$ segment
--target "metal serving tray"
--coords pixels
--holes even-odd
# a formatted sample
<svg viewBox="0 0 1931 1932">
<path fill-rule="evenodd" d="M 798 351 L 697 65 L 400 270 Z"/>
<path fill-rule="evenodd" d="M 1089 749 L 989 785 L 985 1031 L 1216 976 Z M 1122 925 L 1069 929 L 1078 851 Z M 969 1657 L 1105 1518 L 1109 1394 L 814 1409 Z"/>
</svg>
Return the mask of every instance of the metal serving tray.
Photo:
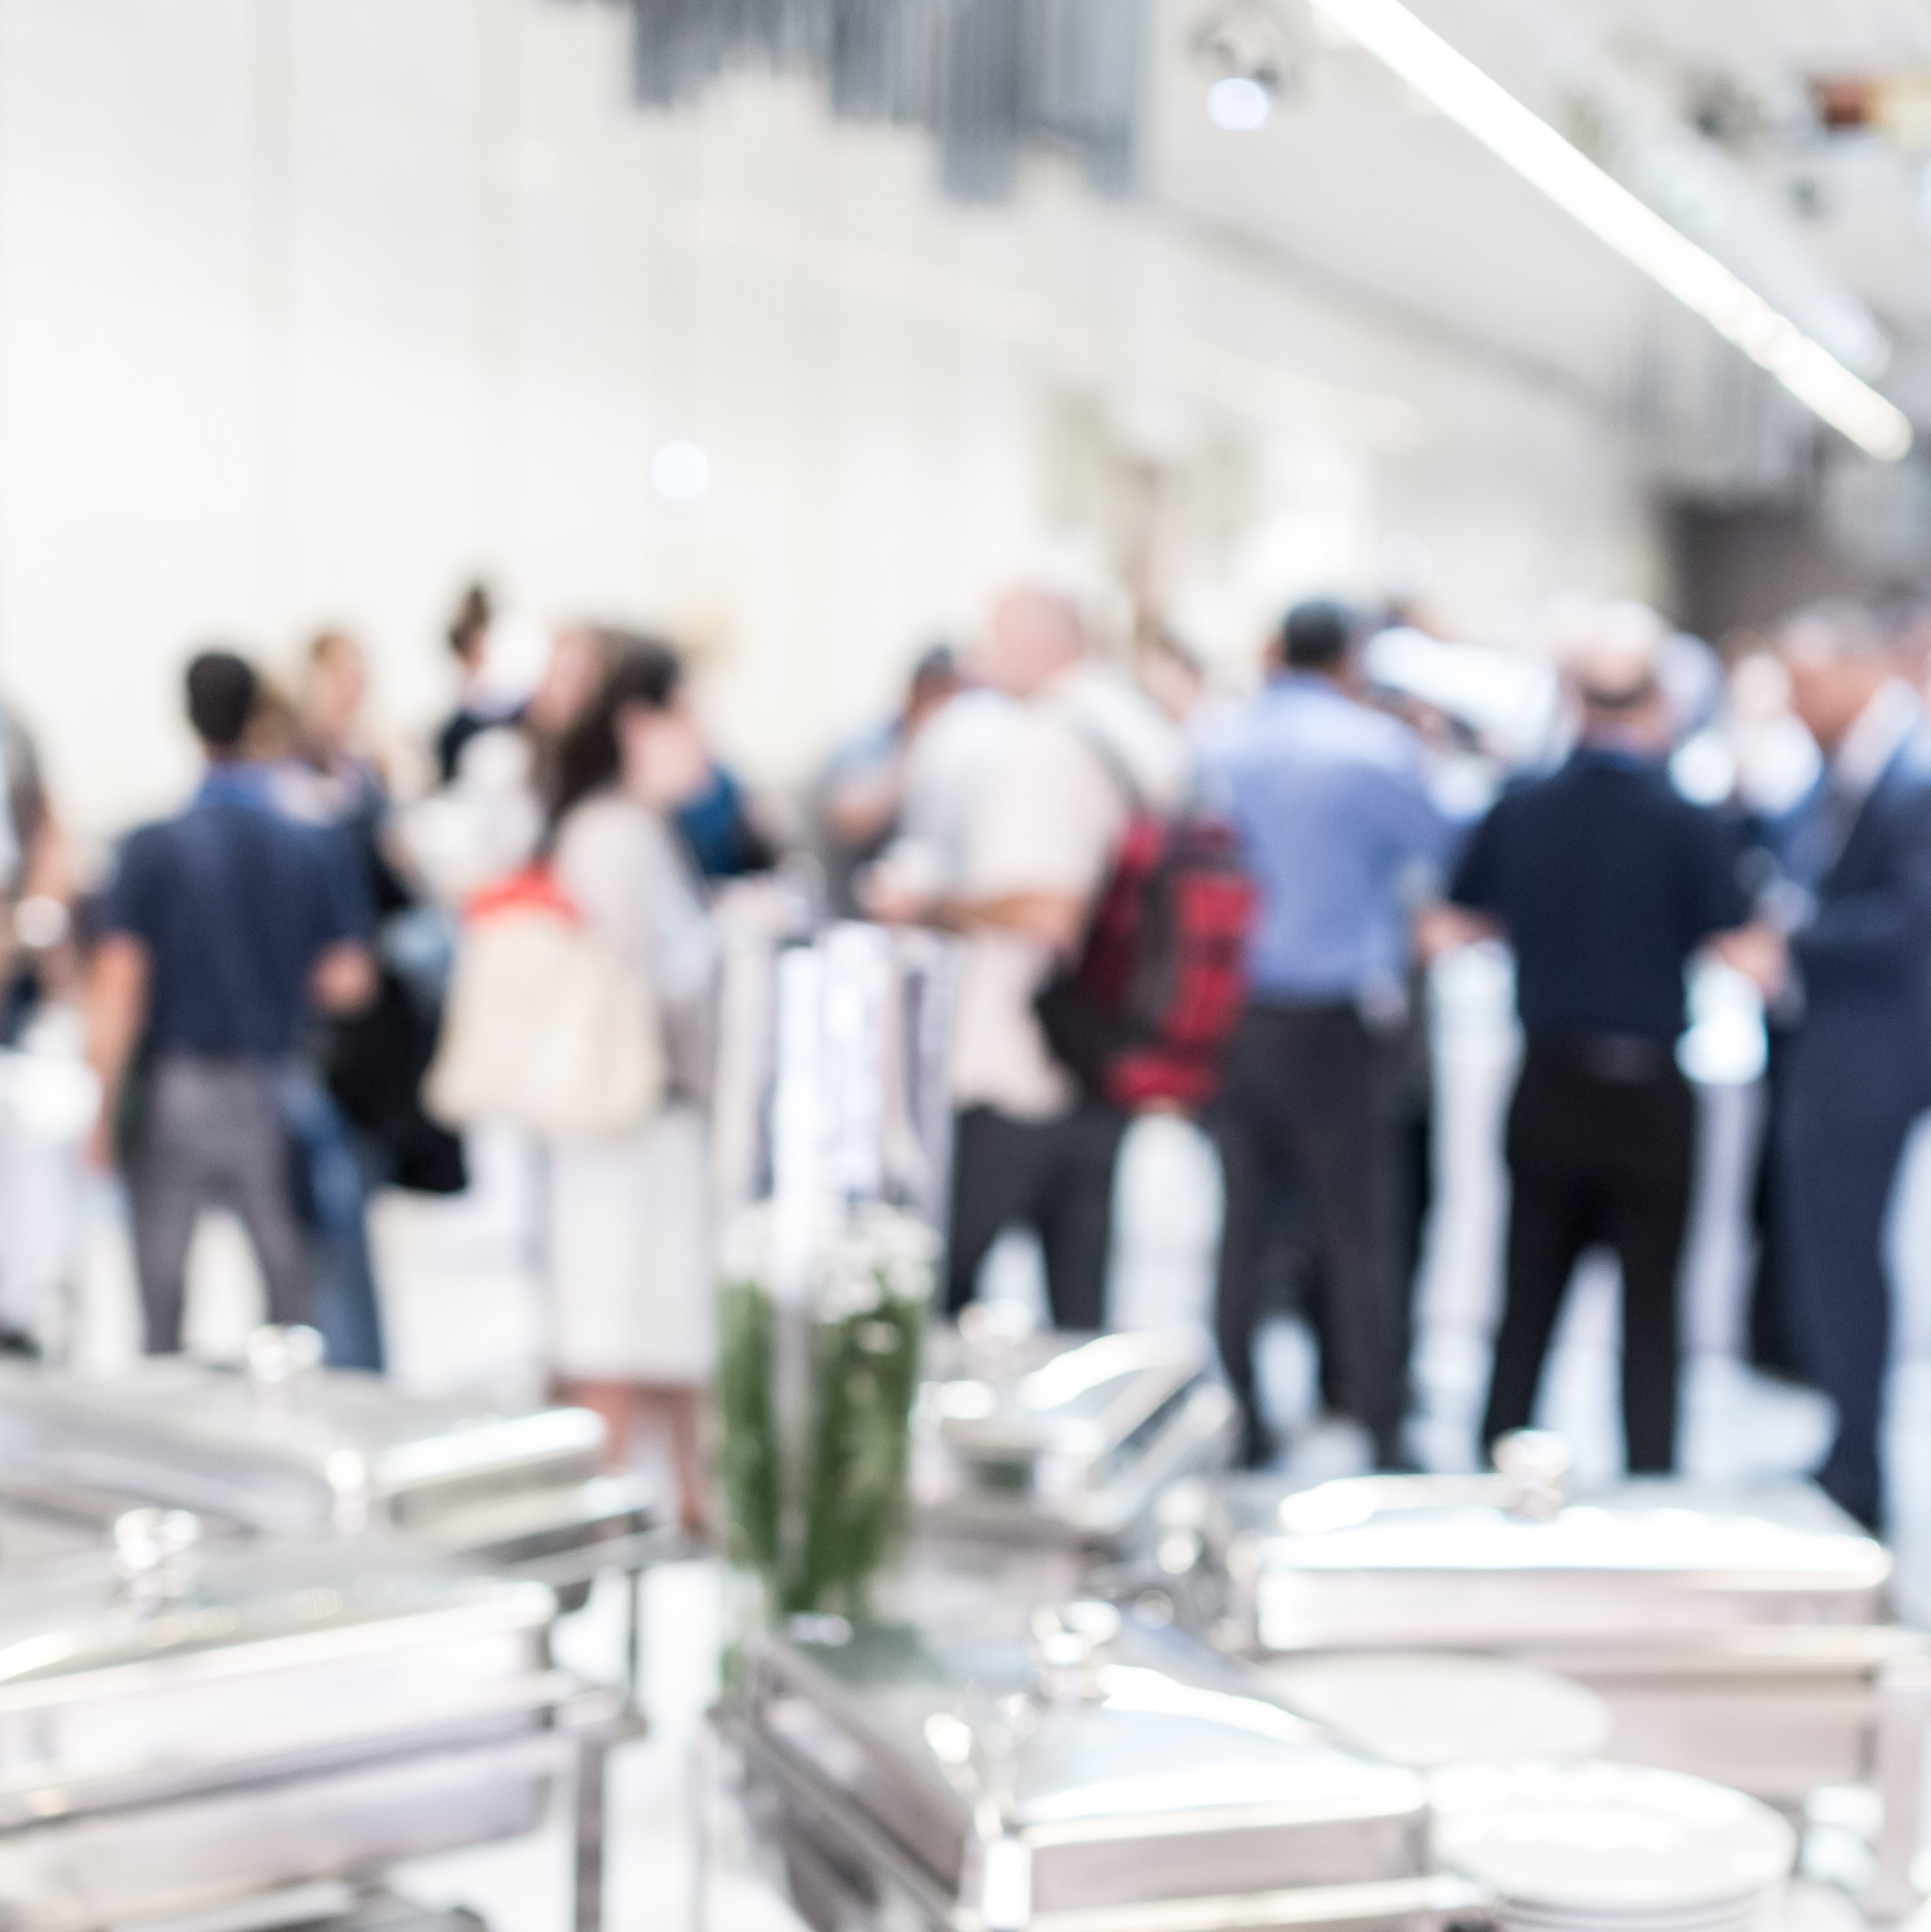
<svg viewBox="0 0 1931 1932">
<path fill-rule="evenodd" d="M 119 1807 L 250 1777 L 535 1728 L 563 1693 L 547 1658 L 555 1598 L 544 1586 L 425 1567 L 417 1553 L 380 1540 L 196 1547 L 192 1517 L 147 1509 L 122 1519 L 113 1550 L 49 1558 L 25 1568 L 0 1603 L 0 1832 L 46 1816 L 46 1791 L 57 1784 L 64 1813 Z"/>
<path fill-rule="evenodd" d="M 266 1780 L 172 1800 L 48 1821 L 24 1830 L 0 1833 L 0 1922 L 23 1932 L 82 1932 L 214 1910 L 263 1892 L 327 1879 L 370 1880 L 398 1861 L 522 1835 L 539 1825 L 552 1787 L 575 1774 L 559 1734 L 547 1731 L 445 1751 L 379 1760 L 299 1778 Z"/>
<path fill-rule="evenodd" d="M 82 1554 L 101 1547 L 111 1516 L 98 1518 L 58 1507 L 52 1500 L 31 1486 L 15 1485 L 0 1479 L 0 1602 L 7 1601 L 31 1567 L 49 1560 Z"/>
<path fill-rule="evenodd" d="M 388 1535 L 294 1541 L 234 1538 L 202 1547 L 191 1516 L 148 1508 L 124 1515 L 109 1548 L 45 1552 L 12 1571 L 0 1601 L 0 1926 L 67 1932 L 189 1911 L 290 1884 L 373 1875 L 389 1862 L 522 1832 L 534 1826 L 551 1786 L 567 1783 L 577 1793 L 580 1924 L 593 1923 L 601 1838 L 601 1755 L 622 1727 L 613 1698 L 583 1692 L 550 1667 L 547 1640 L 556 1600 L 545 1586 L 438 1567 L 415 1543 Z"/>
<path fill-rule="evenodd" d="M 1259 1650 L 1416 1645 L 1509 1649 L 1721 1640 L 1742 1628 L 1856 1628 L 1885 1622 L 1891 1559 L 1882 1546 L 1807 1484 L 1722 1490 L 1660 1479 L 1631 1481 L 1574 1501 L 1504 1473 L 1492 1478 L 1362 1477 L 1300 1488 L 1261 1477 L 1224 1484 L 1207 1514 L 1209 1544 L 1229 1582 L 1231 1614 Z"/>
<path fill-rule="evenodd" d="M 1212 1354 L 1204 1336 L 1190 1330 L 1134 1331 L 1093 1336 L 1005 1334 L 970 1310 L 960 1328 L 937 1330 L 928 1344 L 928 1370 L 913 1412 L 913 1489 L 916 1527 L 930 1534 L 1066 1541 L 1120 1548 L 1145 1528 L 1155 1496 L 1173 1480 L 1224 1467 L 1234 1440 L 1235 1403 L 1212 1373 Z"/>
<path fill-rule="evenodd" d="M 412 1399 L 373 1375 L 322 1368 L 313 1330 L 264 1328 L 251 1336 L 244 1367 L 231 1370 L 175 1358 L 149 1358 L 109 1378 L 89 1378 L 19 1364 L 0 1364 L 0 1467 L 13 1478 L 85 1486 L 211 1515 L 253 1528 L 291 1537 L 356 1532 L 379 1526 L 430 1530 L 438 1519 L 516 1492 L 544 1491 L 562 1497 L 598 1475 L 605 1432 L 594 1414 L 570 1408 L 503 1414 L 463 1402 Z"/>
<path fill-rule="evenodd" d="M 1248 1654 L 1427 1646 L 1511 1655 L 1578 1681 L 1606 1700 L 1615 1720 L 1611 1755 L 1702 1776 L 1792 1808 L 1821 1786 L 1870 1783 L 1885 1798 L 1876 1897 L 1897 1910 L 1907 1900 L 1931 1705 L 1931 1640 L 1888 1622 L 1889 1552 L 1810 1485 L 1795 1482 L 1735 1489 L 1647 1478 L 1570 1498 L 1561 1444 L 1527 1436 L 1499 1446 L 1500 1468 L 1490 1477 L 1360 1477 L 1306 1487 L 1266 1478 L 1239 1478 L 1162 1499 L 1170 1526 L 1191 1520 L 1201 1540 L 1198 1572 L 1162 1580 L 1186 1622 Z"/>
<path fill-rule="evenodd" d="M 1429 1864 L 1425 1785 L 1415 1774 L 1355 1755 L 1267 1698 L 1210 1652 L 1090 1603 L 1042 1615 L 1034 1650 L 935 1646 L 904 1628 L 877 1628 L 766 1642 L 754 1652 L 748 1696 L 724 1720 L 796 1848 L 867 1885 L 889 1884 L 929 1924 L 998 1928 L 1133 1926 L 1419 1924 L 1471 1894 L 1449 1900 Z"/>
</svg>

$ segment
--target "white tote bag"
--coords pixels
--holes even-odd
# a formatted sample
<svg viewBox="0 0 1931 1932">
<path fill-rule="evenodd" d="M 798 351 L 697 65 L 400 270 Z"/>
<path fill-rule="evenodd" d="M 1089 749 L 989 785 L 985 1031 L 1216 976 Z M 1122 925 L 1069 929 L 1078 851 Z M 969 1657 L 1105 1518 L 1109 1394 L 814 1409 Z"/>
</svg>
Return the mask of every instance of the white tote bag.
<svg viewBox="0 0 1931 1932">
<path fill-rule="evenodd" d="M 437 1052 L 424 1083 L 424 1104 L 432 1116 L 452 1128 L 508 1123 L 544 1138 L 598 1138 L 621 1135 L 643 1126 L 661 1106 L 666 1082 L 665 1059 L 653 996 L 641 973 L 598 941 L 547 868 L 537 867 L 478 896 L 467 910 Z"/>
</svg>

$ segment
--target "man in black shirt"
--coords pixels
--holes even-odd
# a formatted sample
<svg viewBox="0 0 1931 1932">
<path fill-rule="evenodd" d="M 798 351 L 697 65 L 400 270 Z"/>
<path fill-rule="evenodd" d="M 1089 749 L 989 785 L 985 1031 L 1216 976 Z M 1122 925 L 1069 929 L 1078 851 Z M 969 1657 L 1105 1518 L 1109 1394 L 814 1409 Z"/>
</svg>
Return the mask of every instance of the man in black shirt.
<svg viewBox="0 0 1931 1932">
<path fill-rule="evenodd" d="M 1699 949 L 1746 920 L 1731 842 L 1717 819 L 1673 791 L 1664 768 L 1669 722 L 1654 666 L 1664 636 L 1660 621 L 1636 605 L 1610 605 L 1594 614 L 1573 668 L 1583 730 L 1576 752 L 1554 774 L 1510 790 L 1495 806 L 1464 853 L 1450 896 L 1463 912 L 1459 938 L 1498 933 L 1513 946 L 1525 1053 L 1507 1125 L 1507 1156 L 1513 1183 L 1504 1310 L 1483 1430 L 1485 1443 L 1531 1421 L 1546 1353 L 1573 1268 L 1587 1247 L 1606 1242 L 1618 1254 L 1623 1274 L 1623 1406 L 1628 1466 L 1633 1472 L 1667 1472 L 1676 1456 L 1678 1358 L 1677 1279 L 1690 1202 L 1695 1138 L 1695 1102 L 1674 1052 L 1684 1024 L 1684 968 Z"/>
</svg>

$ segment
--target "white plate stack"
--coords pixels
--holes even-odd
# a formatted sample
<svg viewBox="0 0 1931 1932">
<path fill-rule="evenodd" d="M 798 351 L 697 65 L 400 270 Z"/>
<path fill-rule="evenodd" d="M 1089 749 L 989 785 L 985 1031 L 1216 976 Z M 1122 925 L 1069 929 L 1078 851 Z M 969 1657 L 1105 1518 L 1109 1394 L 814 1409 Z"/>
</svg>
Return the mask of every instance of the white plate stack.
<svg viewBox="0 0 1931 1932">
<path fill-rule="evenodd" d="M 1465 1766 L 1438 1774 L 1434 1781 L 1438 1852 L 1444 1864 L 1492 1887 L 1504 1902 L 1501 1921 L 1508 1932 L 1774 1932 L 1798 1850 L 1794 1829 L 1773 1810 L 1745 1795 L 1686 1775 L 1650 1768 L 1597 1762 Z"/>
</svg>

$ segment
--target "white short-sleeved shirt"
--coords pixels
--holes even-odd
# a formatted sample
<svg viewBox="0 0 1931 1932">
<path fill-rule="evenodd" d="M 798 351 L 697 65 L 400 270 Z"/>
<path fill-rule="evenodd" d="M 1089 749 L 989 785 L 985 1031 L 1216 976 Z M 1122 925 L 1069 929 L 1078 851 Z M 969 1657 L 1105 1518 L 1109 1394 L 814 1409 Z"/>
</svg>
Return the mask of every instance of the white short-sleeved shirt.
<svg viewBox="0 0 1931 1932">
<path fill-rule="evenodd" d="M 1031 893 L 1064 894 L 1092 902 L 1103 886 L 1114 852 L 1133 808 L 1123 782 L 1129 776 L 1141 800 L 1153 810 L 1172 811 L 1185 798 L 1191 766 L 1186 742 L 1153 704 L 1123 677 L 1094 664 L 1069 671 L 1030 704 L 987 786 L 968 828 L 963 896 L 976 901 Z M 1033 999 L 1055 964 L 1050 948 L 1019 934 L 982 931 L 968 938 L 961 973 L 952 1064 L 955 1098 L 959 1106 L 986 1105 L 1021 1118 L 1049 1118 L 1072 1106 L 1076 1093 L 1069 1076 L 1051 1056 L 1033 1010 Z"/>
<path fill-rule="evenodd" d="M 992 774 L 997 770 L 1027 718 L 1026 707 L 1000 692 L 982 688 L 962 691 L 946 700 L 914 735 L 906 758 L 902 803 L 897 834 L 886 856 L 886 867 L 920 887 L 946 896 L 958 893 L 964 882 L 970 827 Z"/>
</svg>

